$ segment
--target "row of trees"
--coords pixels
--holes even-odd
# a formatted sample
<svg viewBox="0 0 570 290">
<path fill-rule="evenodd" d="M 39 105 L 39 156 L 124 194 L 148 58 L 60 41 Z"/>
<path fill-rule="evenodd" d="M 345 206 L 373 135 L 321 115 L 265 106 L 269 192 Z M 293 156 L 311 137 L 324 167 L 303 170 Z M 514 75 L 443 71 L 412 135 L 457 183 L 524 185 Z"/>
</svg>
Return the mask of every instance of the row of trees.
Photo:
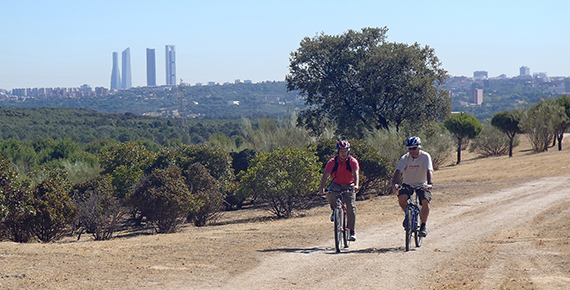
<svg viewBox="0 0 570 290">
<path fill-rule="evenodd" d="M 490 124 L 504 133 L 508 140 L 508 147 L 504 146 L 500 146 L 488 147 L 481 150 L 483 155 L 487 156 L 494 155 L 503 155 L 508 150 L 509 157 L 512 157 L 513 148 L 516 144 L 516 135 L 522 133 L 526 133 L 535 152 L 542 152 L 553 146 L 558 142 L 558 150 L 562 150 L 562 141 L 564 137 L 564 133 L 570 128 L 570 97 L 565 95 L 557 99 L 551 100 L 544 100 L 531 106 L 525 110 L 502 111 L 495 114 L 491 120 Z M 462 113 L 452 115 L 443 125 L 457 138 L 457 165 L 461 160 L 461 153 L 463 146 L 463 141 L 473 139 L 479 135 L 484 127 L 476 118 L 468 114 Z M 487 140 L 481 143 L 481 137 L 476 146 L 481 148 L 490 144 L 504 144 L 504 141 L 487 139 L 497 134 L 483 136 Z M 492 130 L 487 122 L 487 132 Z"/>
</svg>

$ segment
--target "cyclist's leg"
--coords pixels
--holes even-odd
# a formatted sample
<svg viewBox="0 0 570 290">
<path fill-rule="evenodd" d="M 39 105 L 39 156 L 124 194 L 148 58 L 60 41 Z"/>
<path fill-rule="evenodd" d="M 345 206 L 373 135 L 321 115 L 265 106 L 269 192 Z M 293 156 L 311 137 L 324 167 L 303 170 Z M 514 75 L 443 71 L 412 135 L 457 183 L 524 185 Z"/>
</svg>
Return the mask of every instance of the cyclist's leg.
<svg viewBox="0 0 570 290">
<path fill-rule="evenodd" d="M 343 197 L 347 208 L 347 227 L 353 231 L 355 228 L 356 209 L 355 200 L 356 193 L 352 192 L 348 192 L 350 193 L 345 193 Z"/>
<path fill-rule="evenodd" d="M 340 185 L 335 182 L 331 182 L 331 183 L 328 188 L 329 191 L 326 194 L 327 199 L 329 203 L 331 210 L 335 210 L 334 209 L 336 206 L 336 193 L 331 191 L 340 191 L 341 189 Z"/>
<path fill-rule="evenodd" d="M 422 223 L 427 223 L 428 218 L 430 210 L 430 209 L 429 205 L 431 200 L 431 196 L 432 196 L 430 191 L 426 191 L 418 190 L 418 196 L 420 201 L 421 207 L 420 217 Z"/>
<path fill-rule="evenodd" d="M 407 201 L 413 193 L 413 191 L 408 185 L 404 184 L 403 184 L 399 191 L 399 195 L 398 197 L 400 206 L 404 212 L 406 211 Z"/>
</svg>

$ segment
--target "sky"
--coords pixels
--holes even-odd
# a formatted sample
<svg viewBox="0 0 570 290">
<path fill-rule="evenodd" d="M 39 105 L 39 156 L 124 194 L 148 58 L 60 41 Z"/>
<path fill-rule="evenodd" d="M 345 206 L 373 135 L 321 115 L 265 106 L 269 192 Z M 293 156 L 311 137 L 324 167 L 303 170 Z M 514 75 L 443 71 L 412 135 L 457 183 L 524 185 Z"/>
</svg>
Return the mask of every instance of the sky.
<svg viewBox="0 0 570 290">
<path fill-rule="evenodd" d="M 77 87 L 86 84 L 92 87 L 110 87 L 112 64 L 112 53 L 130 48 L 131 58 L 132 86 L 146 86 L 146 48 L 154 48 L 156 53 L 157 85 L 165 85 L 165 45 L 175 45 L 177 81 L 190 84 L 214 82 L 218 83 L 233 82 L 237 79 L 256 82 L 269 81 L 283 81 L 288 73 L 290 53 L 297 50 L 301 39 L 319 34 L 338 35 L 350 30 L 360 30 L 365 27 L 388 27 L 387 41 L 411 44 L 416 43 L 433 48 L 444 69 L 452 76 L 473 76 L 473 71 L 487 71 L 490 78 L 504 74 L 508 77 L 518 76 L 520 66 L 529 66 L 531 73 L 545 72 L 550 76 L 570 76 L 570 38 L 567 31 L 570 26 L 570 1 L 484 0 L 473 1 L 447 0 L 416 1 L 412 0 L 341 0 L 318 1 L 306 0 L 244 0 L 240 1 L 218 0 L 50 0 L 0 0 L 0 89 L 55 87 Z"/>
</svg>

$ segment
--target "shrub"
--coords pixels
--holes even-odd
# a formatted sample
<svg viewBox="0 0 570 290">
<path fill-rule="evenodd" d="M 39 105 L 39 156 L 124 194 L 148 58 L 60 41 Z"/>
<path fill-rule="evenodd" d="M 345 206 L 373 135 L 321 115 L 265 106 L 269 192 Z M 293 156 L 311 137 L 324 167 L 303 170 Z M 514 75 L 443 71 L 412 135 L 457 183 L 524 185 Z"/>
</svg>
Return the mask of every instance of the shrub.
<svg viewBox="0 0 570 290">
<path fill-rule="evenodd" d="M 74 185 L 71 191 L 70 195 L 77 206 L 78 212 L 77 221 L 81 232 L 86 232 L 93 235 L 95 240 L 106 240 L 111 238 L 113 234 L 117 229 L 119 220 L 122 214 L 122 208 L 119 200 L 113 196 L 114 190 L 109 177 L 102 175 Z"/>
<path fill-rule="evenodd" d="M 312 152 L 295 148 L 281 148 L 267 153 L 263 152 L 259 154 L 252 160 L 251 165 L 248 170 L 240 173 L 241 182 L 238 187 L 238 196 L 245 197 L 256 196 L 269 202 L 271 206 L 271 211 L 278 217 L 290 217 L 293 210 L 304 205 L 304 203 L 299 202 L 306 196 L 316 192 L 319 184 L 320 174 L 320 166 L 316 156 Z"/>
<path fill-rule="evenodd" d="M 474 152 L 478 154 L 482 157 L 496 156 L 505 155 L 509 153 L 510 147 L 510 140 L 509 136 L 495 126 L 492 126 L 489 120 L 483 121 L 483 129 L 478 137 L 472 140 L 469 150 L 469 152 Z M 518 135 L 513 140 L 513 147 L 518 146 Z"/>
<path fill-rule="evenodd" d="M 222 194 L 218 189 L 216 180 L 211 176 L 203 165 L 199 163 L 194 163 L 184 173 L 188 187 L 195 201 L 198 206 L 189 213 L 188 220 L 194 223 L 195 226 L 203 226 L 210 220 L 216 217 L 222 208 L 222 206 L 224 199 Z"/>
<path fill-rule="evenodd" d="M 46 176 L 41 182 L 32 188 L 33 199 L 33 206 L 36 211 L 32 223 L 32 232 L 41 242 L 49 242 L 60 238 L 65 235 L 75 219 L 76 211 L 76 207 L 72 200 L 68 195 L 71 185 L 68 180 L 66 171 L 59 169 L 40 169 L 40 172 L 35 174 Z"/>
<path fill-rule="evenodd" d="M 157 232 L 162 233 L 171 233 L 176 231 L 180 224 L 182 224 L 192 210 L 196 210 L 197 205 L 193 199 L 182 175 L 182 170 L 176 166 L 172 166 L 166 169 L 155 169 L 148 175 L 144 177 L 138 182 L 133 190 L 129 193 L 128 198 L 129 203 L 139 210 L 144 217 L 154 226 Z"/>
<path fill-rule="evenodd" d="M 12 168 L 12 164 L 9 160 L 4 159 L 0 155 L 0 240 L 7 239 L 12 241 L 21 243 L 28 242 L 32 237 L 31 226 L 33 218 L 36 212 L 33 206 L 33 197 L 30 192 L 20 188 L 14 181 L 17 177 L 17 173 Z"/>
</svg>

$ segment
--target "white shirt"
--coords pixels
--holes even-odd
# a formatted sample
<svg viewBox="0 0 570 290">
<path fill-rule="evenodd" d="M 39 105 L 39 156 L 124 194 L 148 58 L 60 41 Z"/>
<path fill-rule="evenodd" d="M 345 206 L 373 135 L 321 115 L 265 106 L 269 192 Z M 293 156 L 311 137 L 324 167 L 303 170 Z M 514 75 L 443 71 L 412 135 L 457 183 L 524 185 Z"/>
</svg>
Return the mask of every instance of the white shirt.
<svg viewBox="0 0 570 290">
<path fill-rule="evenodd" d="M 396 169 L 403 173 L 403 183 L 407 184 L 413 187 L 421 186 L 427 184 L 427 171 L 432 170 L 433 172 L 433 167 L 431 157 L 426 151 L 420 150 L 418 158 L 414 158 L 408 153 L 404 154 L 400 159 Z"/>
</svg>

